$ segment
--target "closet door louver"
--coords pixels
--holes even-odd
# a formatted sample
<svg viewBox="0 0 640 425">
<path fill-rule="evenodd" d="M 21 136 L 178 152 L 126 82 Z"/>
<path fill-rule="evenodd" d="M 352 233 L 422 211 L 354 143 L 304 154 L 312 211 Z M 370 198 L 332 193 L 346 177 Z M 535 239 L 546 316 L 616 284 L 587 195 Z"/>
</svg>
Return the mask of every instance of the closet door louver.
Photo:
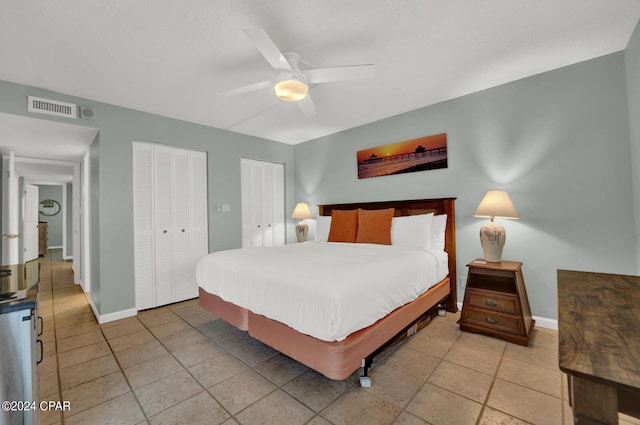
<svg viewBox="0 0 640 425">
<path fill-rule="evenodd" d="M 153 155 L 152 146 L 148 144 L 133 143 L 133 180 L 134 238 L 135 270 L 134 274 L 135 284 L 136 308 L 140 310 L 155 307 L 155 280 L 154 239 L 153 198 L 153 182 L 151 178 L 153 171 Z"/>
</svg>

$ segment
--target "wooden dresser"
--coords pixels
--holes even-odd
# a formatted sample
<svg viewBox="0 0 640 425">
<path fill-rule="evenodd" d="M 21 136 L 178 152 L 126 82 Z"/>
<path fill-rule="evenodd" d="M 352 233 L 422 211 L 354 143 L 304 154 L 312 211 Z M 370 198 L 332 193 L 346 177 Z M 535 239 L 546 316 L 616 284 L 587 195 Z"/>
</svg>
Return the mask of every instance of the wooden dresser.
<svg viewBox="0 0 640 425">
<path fill-rule="evenodd" d="M 532 317 L 521 268 L 522 262 L 504 261 L 497 263 L 487 262 L 481 259 L 477 259 L 466 265 L 469 268 L 461 316 L 459 321 L 460 329 L 464 331 L 477 332 L 495 336 L 520 345 L 528 345 L 535 322 Z"/>
<path fill-rule="evenodd" d="M 40 221 L 38 225 L 38 231 L 39 235 L 38 244 L 38 255 L 41 257 L 47 255 L 48 245 L 48 223 Z"/>
</svg>

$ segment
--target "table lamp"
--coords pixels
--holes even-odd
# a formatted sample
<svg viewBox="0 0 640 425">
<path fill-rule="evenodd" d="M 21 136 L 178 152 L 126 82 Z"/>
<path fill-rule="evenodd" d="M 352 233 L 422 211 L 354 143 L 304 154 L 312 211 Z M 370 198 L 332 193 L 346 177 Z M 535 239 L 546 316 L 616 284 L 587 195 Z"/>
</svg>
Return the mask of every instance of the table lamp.
<svg viewBox="0 0 640 425">
<path fill-rule="evenodd" d="M 494 222 L 494 218 L 518 219 L 519 216 L 507 193 L 501 190 L 490 190 L 485 195 L 473 215 L 476 217 L 489 217 L 490 221 L 483 225 L 480 230 L 480 237 L 485 261 L 490 262 L 501 262 L 502 251 L 506 240 L 506 233 L 504 227 L 498 223 Z"/>
<path fill-rule="evenodd" d="M 308 226 L 303 220 L 311 218 L 310 210 L 307 204 L 303 202 L 299 202 L 296 206 L 292 214 L 292 218 L 301 220 L 296 224 L 296 234 L 298 242 L 302 242 L 306 241 L 308 232 Z"/>
</svg>

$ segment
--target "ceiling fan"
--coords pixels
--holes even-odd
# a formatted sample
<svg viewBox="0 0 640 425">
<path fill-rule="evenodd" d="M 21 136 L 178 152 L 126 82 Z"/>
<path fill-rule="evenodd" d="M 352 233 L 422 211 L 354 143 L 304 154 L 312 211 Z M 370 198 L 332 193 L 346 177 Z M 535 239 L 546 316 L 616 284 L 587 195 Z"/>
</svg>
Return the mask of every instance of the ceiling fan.
<svg viewBox="0 0 640 425">
<path fill-rule="evenodd" d="M 321 83 L 333 82 L 372 77 L 374 65 L 370 64 L 320 68 L 302 69 L 301 65 L 309 66 L 297 52 L 281 52 L 264 30 L 260 29 L 244 29 L 245 34 L 252 40 L 258 50 L 274 69 L 279 72 L 275 79 L 263 81 L 240 87 L 220 93 L 223 96 L 232 96 L 268 88 L 272 88 L 277 98 L 284 101 L 295 102 L 306 117 L 314 115 L 316 111 L 313 101 L 309 93 L 309 88 Z"/>
</svg>

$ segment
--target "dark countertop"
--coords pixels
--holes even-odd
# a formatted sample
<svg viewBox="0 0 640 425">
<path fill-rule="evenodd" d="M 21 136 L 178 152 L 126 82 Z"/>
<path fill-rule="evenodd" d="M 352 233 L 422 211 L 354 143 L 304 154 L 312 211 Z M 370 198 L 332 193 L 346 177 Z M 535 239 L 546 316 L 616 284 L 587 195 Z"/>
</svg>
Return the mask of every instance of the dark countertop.
<svg viewBox="0 0 640 425">
<path fill-rule="evenodd" d="M 0 314 L 3 314 L 19 310 L 35 308 L 38 289 L 39 273 L 39 262 L 36 260 L 24 264 L 16 265 L 0 266 Z M 9 293 L 13 293 L 8 301 L 4 298 Z"/>
</svg>

